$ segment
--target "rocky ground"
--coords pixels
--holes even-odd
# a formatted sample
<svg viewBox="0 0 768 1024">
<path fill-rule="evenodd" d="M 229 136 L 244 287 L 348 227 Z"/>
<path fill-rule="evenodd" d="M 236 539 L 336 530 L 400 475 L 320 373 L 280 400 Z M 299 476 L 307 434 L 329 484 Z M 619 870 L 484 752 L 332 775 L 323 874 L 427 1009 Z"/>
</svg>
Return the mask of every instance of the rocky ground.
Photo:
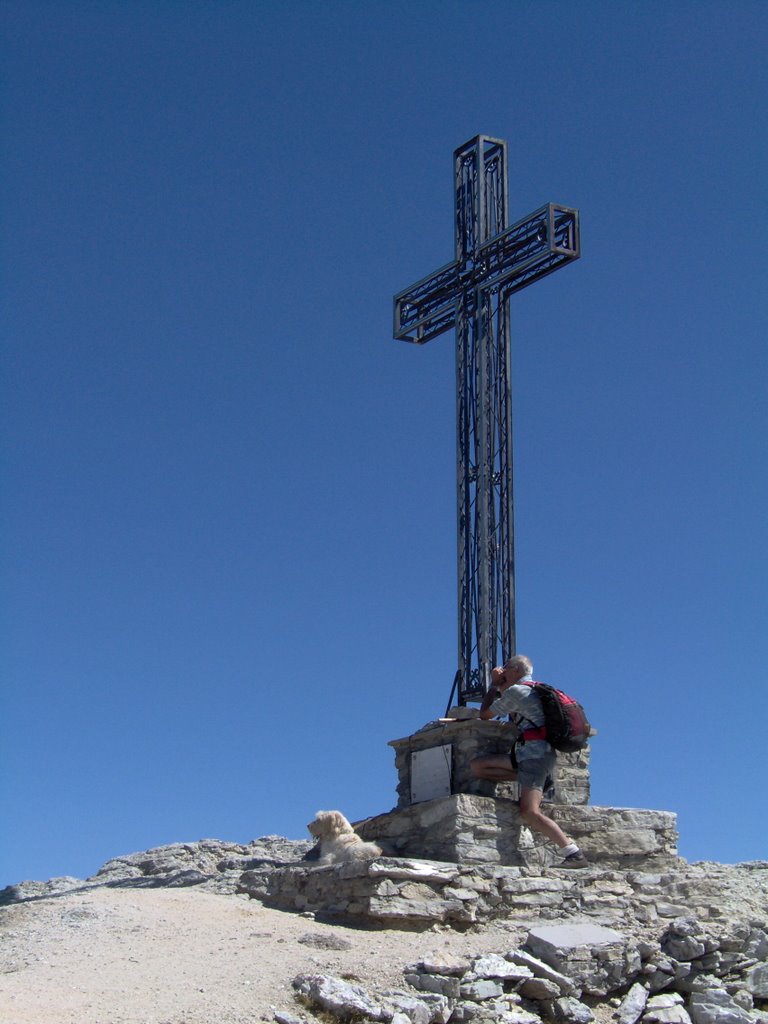
<svg viewBox="0 0 768 1024">
<path fill-rule="evenodd" d="M 297 974 L 330 974 L 369 988 L 403 986 L 403 966 L 433 949 L 457 955 L 514 944 L 511 936 L 408 933 L 354 930 L 263 907 L 256 901 L 184 889 L 138 889 L 101 888 L 6 907 L 0 915 L 0 1021 L 7 1024 L 242 1024 L 273 1019 L 274 1010 L 298 1012 L 291 984 Z"/>
<path fill-rule="evenodd" d="M 646 926 L 643 936 L 609 933 L 591 921 L 570 945 L 537 928 L 537 920 L 494 920 L 461 932 L 439 924 L 426 931 L 376 930 L 328 923 L 306 914 L 274 910 L 238 891 L 238 878 L 300 861 L 311 844 L 268 837 L 243 846 L 212 841 L 166 847 L 109 861 L 91 880 L 63 879 L 17 885 L 0 892 L 0 1021 L 5 1024 L 239 1024 L 256 1021 L 378 1020 L 389 1024 L 463 1024 L 468 1021 L 537 1024 L 542 1020 L 634 1024 L 768 1024 L 768 864 L 692 866 L 693 885 L 712 888 L 712 920 L 678 917 Z"/>
</svg>

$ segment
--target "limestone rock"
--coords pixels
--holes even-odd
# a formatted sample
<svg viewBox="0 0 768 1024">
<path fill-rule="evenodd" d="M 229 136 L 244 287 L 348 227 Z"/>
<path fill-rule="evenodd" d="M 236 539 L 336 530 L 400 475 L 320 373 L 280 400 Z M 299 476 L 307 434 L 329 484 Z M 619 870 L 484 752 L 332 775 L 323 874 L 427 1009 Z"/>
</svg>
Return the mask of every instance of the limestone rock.
<svg viewBox="0 0 768 1024">
<path fill-rule="evenodd" d="M 722 987 L 722 981 L 714 975 L 710 975 L 705 973 L 693 974 L 687 977 L 680 979 L 674 984 L 678 991 L 686 993 L 701 992 Z"/>
<path fill-rule="evenodd" d="M 750 931 L 744 950 L 747 954 L 760 960 L 764 960 L 768 959 L 768 934 L 761 928 L 754 927 Z"/>
<path fill-rule="evenodd" d="M 734 987 L 732 991 L 731 986 L 727 986 L 726 990 L 732 997 L 738 1006 L 750 1012 L 754 1007 L 754 1000 L 752 994 L 747 990 Z"/>
<path fill-rule="evenodd" d="M 528 1012 L 524 1008 L 511 1007 L 510 1009 L 502 1012 L 496 1019 L 500 1024 L 540 1024 L 540 1019 L 538 1015 Z"/>
<path fill-rule="evenodd" d="M 388 878 L 414 881 L 419 882 L 453 882 L 458 876 L 458 871 L 455 866 L 443 863 L 423 860 L 388 858 L 385 864 L 380 862 L 371 862 L 368 873 L 371 877 L 384 876 Z"/>
<path fill-rule="evenodd" d="M 643 966 L 642 970 L 645 975 L 644 983 L 651 994 L 676 986 L 690 975 L 692 971 L 691 965 L 665 956 L 659 951 L 650 961 Z"/>
<path fill-rule="evenodd" d="M 682 918 L 686 913 L 687 908 L 681 905 L 673 904 L 663 901 L 656 902 L 656 911 L 659 917 L 670 918 Z"/>
<path fill-rule="evenodd" d="M 705 991 L 692 993 L 689 1005 L 690 1016 L 694 1024 L 754 1024 L 755 1019 L 751 1013 L 740 1007 L 724 989 L 709 989 Z"/>
<path fill-rule="evenodd" d="M 640 969 L 641 963 L 637 953 L 630 949 L 625 936 L 611 929 L 588 922 L 577 922 L 566 925 L 544 926 L 530 929 L 525 945 L 536 956 L 548 963 L 559 972 L 569 977 L 583 990 L 593 995 L 602 995 L 621 987 Z"/>
<path fill-rule="evenodd" d="M 362 1016 L 375 1021 L 388 1022 L 392 1019 L 392 1011 L 387 1009 L 382 1003 L 374 999 L 361 987 L 331 976 L 321 975 L 299 975 L 294 978 L 292 985 L 298 999 L 312 1008 L 317 1008 L 333 1014 L 341 1019 L 346 1019 L 356 1016 Z"/>
<path fill-rule="evenodd" d="M 84 880 L 69 876 L 62 876 L 43 881 L 25 881 L 6 887 L 0 891 L 0 906 L 8 905 L 60 895 L 66 892 L 85 887 L 88 883 Z"/>
<path fill-rule="evenodd" d="M 661 943 L 662 950 L 678 961 L 690 961 L 702 956 L 707 952 L 705 944 L 702 940 L 700 923 L 694 918 L 679 917 L 672 922 L 662 938 Z"/>
<path fill-rule="evenodd" d="M 551 1005 L 552 1015 L 555 1021 L 567 1022 L 567 1024 L 587 1024 L 594 1020 L 594 1015 L 589 1007 L 574 997 L 564 996 L 554 1000 Z"/>
<path fill-rule="evenodd" d="M 559 998 L 561 994 L 560 986 L 553 981 L 543 978 L 535 978 L 531 977 L 520 984 L 518 991 L 524 998 L 536 1001 L 549 1000 L 555 998 Z"/>
<path fill-rule="evenodd" d="M 481 1004 L 469 1001 L 457 1003 L 449 1024 L 467 1024 L 471 1022 L 475 1024 L 541 1024 L 541 1018 L 537 1015 L 501 1000 L 495 1001 L 491 1000 Z"/>
<path fill-rule="evenodd" d="M 418 998 L 428 1009 L 430 1013 L 430 1020 L 436 1024 L 447 1024 L 451 1016 L 455 1001 L 437 993 L 421 993 Z M 388 997 L 388 993 L 384 995 Z"/>
<path fill-rule="evenodd" d="M 497 954 L 487 954 L 473 959 L 470 971 L 466 976 L 467 980 L 484 979 L 499 979 L 519 981 L 533 976 L 529 967 L 515 964 Z"/>
<path fill-rule="evenodd" d="M 743 982 L 744 988 L 752 994 L 752 996 L 762 1000 L 768 1000 L 768 963 L 764 962 L 755 965 L 745 972 Z"/>
<path fill-rule="evenodd" d="M 469 968 L 469 960 L 448 959 L 437 954 L 430 954 L 417 962 L 405 968 L 407 973 L 424 973 L 454 976 L 462 976 Z"/>
<path fill-rule="evenodd" d="M 690 1018 L 683 1005 L 683 998 L 678 993 L 670 992 L 652 996 L 648 1000 L 642 1020 L 644 1024 L 691 1024 Z"/>
<path fill-rule="evenodd" d="M 506 958 L 512 962 L 528 968 L 535 977 L 547 979 L 557 984 L 562 995 L 576 995 L 578 991 L 577 987 L 572 980 L 543 961 L 522 950 L 515 950 L 506 954 Z"/>
<path fill-rule="evenodd" d="M 635 1024 L 643 1013 L 648 999 L 648 992 L 646 988 L 639 983 L 634 983 L 620 1004 L 617 1011 L 617 1020 L 618 1024 Z"/>
<path fill-rule="evenodd" d="M 686 1010 L 681 1004 L 670 1007 L 647 1011 L 644 1015 L 642 1019 L 643 1024 L 692 1024 L 691 1018 Z"/>
<path fill-rule="evenodd" d="M 420 999 L 407 993 L 396 991 L 388 991 L 382 994 L 382 1003 L 393 1010 L 393 1024 L 396 1016 L 403 1015 L 405 1019 L 404 1024 L 429 1024 L 443 1018 L 444 1014 L 434 1013 L 426 1003 Z"/>
<path fill-rule="evenodd" d="M 450 976 L 425 973 L 405 973 L 405 981 L 415 989 L 424 992 L 435 993 L 453 999 L 458 999 L 460 994 L 460 983 L 458 978 Z"/>
<path fill-rule="evenodd" d="M 647 1001 L 646 1008 L 648 1012 L 660 1009 L 665 1009 L 680 1005 L 684 1002 L 683 997 L 674 992 L 651 996 Z"/>
<path fill-rule="evenodd" d="M 502 995 L 504 991 L 503 987 L 499 982 L 492 980 L 475 980 L 460 985 L 460 995 L 464 1000 L 481 1001 L 488 999 L 496 998 Z"/>
<path fill-rule="evenodd" d="M 305 1022 L 299 1017 L 286 1011 L 276 1010 L 273 1015 L 275 1021 L 279 1024 L 305 1024 Z"/>
<path fill-rule="evenodd" d="M 174 887 L 200 884 L 209 890 L 226 894 L 235 892 L 242 872 L 248 870 L 263 875 L 281 865 L 298 862 L 314 846 L 311 840 L 291 840 L 278 836 L 266 836 L 246 844 L 238 844 L 209 839 L 188 843 L 176 843 L 150 849 L 143 852 L 125 855 L 107 861 L 96 874 L 88 879 L 89 884 L 123 887 Z"/>
<path fill-rule="evenodd" d="M 622 943 L 625 937 L 619 932 L 588 922 L 574 922 L 566 924 L 536 927 L 530 930 L 525 943 L 533 949 L 541 949 L 550 956 L 556 957 L 567 951 L 582 947 L 591 947 L 608 944 Z M 546 956 L 542 955 L 542 959 L 546 960 Z"/>
</svg>

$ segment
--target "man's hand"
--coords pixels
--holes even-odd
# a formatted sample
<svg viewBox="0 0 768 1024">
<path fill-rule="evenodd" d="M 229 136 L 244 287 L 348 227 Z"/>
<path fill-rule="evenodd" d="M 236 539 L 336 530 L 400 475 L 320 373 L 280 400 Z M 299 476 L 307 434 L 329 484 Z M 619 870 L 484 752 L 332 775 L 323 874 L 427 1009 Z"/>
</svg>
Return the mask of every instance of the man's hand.
<svg viewBox="0 0 768 1024">
<path fill-rule="evenodd" d="M 503 667 L 494 667 L 491 672 L 491 680 L 492 684 L 500 693 L 510 685 L 507 681 Z"/>
</svg>

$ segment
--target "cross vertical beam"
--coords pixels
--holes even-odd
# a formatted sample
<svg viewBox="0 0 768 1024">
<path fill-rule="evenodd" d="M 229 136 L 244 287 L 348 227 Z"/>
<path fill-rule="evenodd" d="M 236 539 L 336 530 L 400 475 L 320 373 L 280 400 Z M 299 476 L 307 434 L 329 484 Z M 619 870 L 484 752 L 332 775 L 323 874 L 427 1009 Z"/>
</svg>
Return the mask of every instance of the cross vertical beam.
<svg viewBox="0 0 768 1024">
<path fill-rule="evenodd" d="M 551 203 L 509 227 L 505 141 L 479 135 L 454 152 L 455 216 L 455 261 L 395 296 L 395 337 L 421 345 L 455 326 L 456 346 L 458 661 L 455 683 L 460 704 L 481 699 L 489 687 L 491 668 L 510 657 L 516 650 L 513 494 L 511 363 L 509 295 L 580 256 L 578 211 Z"/>
</svg>

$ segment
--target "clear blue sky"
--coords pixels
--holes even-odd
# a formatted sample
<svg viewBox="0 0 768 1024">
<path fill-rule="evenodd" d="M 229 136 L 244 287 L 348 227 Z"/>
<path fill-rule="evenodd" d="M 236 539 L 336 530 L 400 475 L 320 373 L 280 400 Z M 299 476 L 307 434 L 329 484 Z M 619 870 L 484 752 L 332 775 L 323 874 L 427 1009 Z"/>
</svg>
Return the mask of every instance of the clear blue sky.
<svg viewBox="0 0 768 1024">
<path fill-rule="evenodd" d="M 396 803 L 393 740 L 443 713 L 455 669 L 454 365 L 452 335 L 418 348 L 391 340 L 391 295 L 452 258 L 452 149 L 480 132 L 508 139 L 513 219 L 551 200 L 580 208 L 584 258 L 513 298 L 518 649 L 533 656 L 537 676 L 580 695 L 601 733 L 593 746 L 593 803 L 677 811 L 684 857 L 730 861 L 766 858 L 767 568 L 766 31 L 765 3 L 466 2 L 316 3 L 10 0 L 3 9 L 2 776 L 0 882 L 93 872 L 110 856 L 201 836 L 239 841 L 274 832 L 299 839 L 317 808 L 339 807 L 352 819 L 387 811 Z"/>
</svg>

